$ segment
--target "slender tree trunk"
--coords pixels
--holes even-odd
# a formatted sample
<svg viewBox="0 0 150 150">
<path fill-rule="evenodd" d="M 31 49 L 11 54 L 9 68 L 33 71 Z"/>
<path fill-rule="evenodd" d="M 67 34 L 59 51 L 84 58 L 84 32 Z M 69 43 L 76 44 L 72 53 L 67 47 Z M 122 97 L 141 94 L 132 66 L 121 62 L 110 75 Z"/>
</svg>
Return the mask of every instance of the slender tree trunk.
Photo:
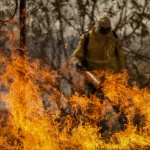
<svg viewBox="0 0 150 150">
<path fill-rule="evenodd" d="M 61 19 L 59 20 L 60 22 L 60 33 L 62 46 L 63 52 L 65 56 L 66 57 L 67 57 L 66 48 L 65 50 L 64 43 L 65 45 L 64 36 L 63 27 L 63 23 Z"/>
<path fill-rule="evenodd" d="M 95 23 L 94 19 L 95 15 L 95 9 L 97 2 L 97 0 L 93 0 L 92 8 L 91 15 L 91 20 L 90 23 L 91 21 L 90 26 L 91 28 Z"/>
<path fill-rule="evenodd" d="M 63 24 L 61 11 L 59 7 L 58 11 L 59 21 L 60 27 L 59 25 L 60 29 L 60 35 L 61 41 L 63 52 L 66 58 L 67 56 L 67 55 L 64 45 L 65 44 L 64 39 L 63 25 Z"/>
<path fill-rule="evenodd" d="M 26 0 L 20 0 L 20 19 L 19 17 L 20 21 L 19 19 L 20 23 L 20 55 L 24 55 L 26 52 Z"/>
<path fill-rule="evenodd" d="M 20 0 L 19 16 L 20 33 L 20 42 L 19 55 L 23 58 L 22 60 L 24 60 L 25 59 L 26 49 L 26 0 Z M 22 61 L 21 63 L 22 67 L 19 67 L 21 68 L 17 70 L 18 72 L 18 76 L 20 76 L 23 80 L 25 76 L 24 66 L 24 62 Z M 17 144 L 19 147 L 21 143 L 20 138 L 22 136 L 21 132 L 22 128 L 20 126 L 18 129 L 18 133 Z M 26 103 L 24 106 L 26 110 Z M 23 94 L 25 94 L 24 92 Z"/>
</svg>

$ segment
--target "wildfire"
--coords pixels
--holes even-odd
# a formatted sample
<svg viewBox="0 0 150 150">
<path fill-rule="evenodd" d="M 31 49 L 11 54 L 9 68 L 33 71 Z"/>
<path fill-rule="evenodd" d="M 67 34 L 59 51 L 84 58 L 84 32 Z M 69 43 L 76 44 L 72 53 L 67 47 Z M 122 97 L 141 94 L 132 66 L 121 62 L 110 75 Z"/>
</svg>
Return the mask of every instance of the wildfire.
<svg viewBox="0 0 150 150">
<path fill-rule="evenodd" d="M 5 150 L 9 149 L 40 150 L 85 150 L 118 149 L 122 150 L 127 149 L 150 149 L 150 109 L 149 111 L 150 103 L 150 96 L 149 89 L 147 88 L 140 90 L 134 85 L 133 87 L 129 87 L 127 81 L 128 76 L 127 72 L 120 74 L 114 74 L 107 72 L 92 72 L 99 78 L 105 75 L 105 79 L 102 84 L 101 89 L 104 95 L 104 99 L 100 98 L 96 95 L 91 95 L 89 99 L 84 95 L 79 95 L 75 93 L 72 97 L 68 98 L 64 96 L 59 90 L 58 78 L 60 78 L 57 72 L 52 71 L 50 67 L 42 64 L 41 60 L 34 60 L 32 61 L 28 58 L 16 54 L 17 49 L 14 44 L 16 35 L 12 32 L 9 31 L 11 48 L 12 52 L 11 59 L 6 58 L 2 54 L 1 61 L 4 65 L 2 66 L 0 80 L 2 101 L 5 102 L 5 110 L 1 116 L 0 127 L 0 148 Z M 122 112 L 126 118 L 126 123 L 122 129 L 121 124 L 117 121 Z M 100 120 L 106 120 L 108 128 L 105 132 L 101 133 L 102 126 L 100 126 Z M 67 115 L 62 113 L 62 108 L 67 109 L 69 107 L 70 111 Z M 113 110 L 114 105 L 119 107 L 119 111 L 118 113 Z M 45 108 L 45 101 L 50 105 Z"/>
</svg>

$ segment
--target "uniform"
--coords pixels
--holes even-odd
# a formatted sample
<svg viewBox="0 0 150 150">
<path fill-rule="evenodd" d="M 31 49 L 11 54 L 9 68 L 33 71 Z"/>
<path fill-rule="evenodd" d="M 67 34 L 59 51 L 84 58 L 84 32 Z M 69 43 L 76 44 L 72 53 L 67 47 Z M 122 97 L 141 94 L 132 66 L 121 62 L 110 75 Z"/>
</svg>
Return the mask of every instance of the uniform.
<svg viewBox="0 0 150 150">
<path fill-rule="evenodd" d="M 87 69 L 90 70 L 100 69 L 105 70 L 111 70 L 117 72 L 122 71 L 120 70 L 124 69 L 124 61 L 123 54 L 120 42 L 120 40 L 114 36 L 112 32 L 106 33 L 108 34 L 103 34 L 99 33 L 97 25 L 95 25 L 89 32 L 89 40 L 88 44 L 86 57 L 87 65 Z M 78 45 L 72 56 L 72 60 L 71 60 L 73 64 L 81 63 L 84 58 L 84 47 L 83 49 L 84 43 L 84 36 L 83 34 L 80 38 Z M 116 45 L 116 49 L 115 47 Z"/>
</svg>

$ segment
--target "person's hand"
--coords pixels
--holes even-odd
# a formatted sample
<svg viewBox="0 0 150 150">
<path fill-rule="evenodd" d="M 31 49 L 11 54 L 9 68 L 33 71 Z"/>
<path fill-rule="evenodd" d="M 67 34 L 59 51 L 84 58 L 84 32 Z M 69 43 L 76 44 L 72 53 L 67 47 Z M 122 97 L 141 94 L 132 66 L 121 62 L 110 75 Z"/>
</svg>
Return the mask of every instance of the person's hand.
<svg viewBox="0 0 150 150">
<path fill-rule="evenodd" d="M 83 67 L 82 63 L 81 62 L 77 62 L 76 65 L 77 70 L 78 69 L 82 69 Z"/>
<path fill-rule="evenodd" d="M 78 71 L 85 71 L 86 69 L 81 62 L 77 62 L 79 63 L 76 63 L 76 67 Z"/>
<path fill-rule="evenodd" d="M 77 61 L 72 64 L 74 68 L 76 68 L 77 71 L 85 71 L 86 69 L 82 63 L 80 62 L 82 61 Z"/>
</svg>

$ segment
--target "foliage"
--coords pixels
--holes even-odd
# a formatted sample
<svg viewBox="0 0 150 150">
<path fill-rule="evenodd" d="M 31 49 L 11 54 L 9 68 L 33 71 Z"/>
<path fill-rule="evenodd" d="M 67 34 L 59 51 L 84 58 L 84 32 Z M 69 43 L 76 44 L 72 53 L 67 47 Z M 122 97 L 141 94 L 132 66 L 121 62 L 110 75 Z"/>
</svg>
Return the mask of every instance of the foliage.
<svg viewBox="0 0 150 150">
<path fill-rule="evenodd" d="M 113 29 L 117 32 L 118 36 L 121 38 L 125 53 L 127 68 L 134 74 L 140 74 L 136 64 L 140 61 L 141 62 L 150 63 L 150 56 L 149 49 L 150 43 L 149 36 L 150 4 L 148 0 L 139 1 L 133 0 L 115 0 L 111 1 L 101 0 L 97 1 L 97 0 L 47 0 L 27 0 L 27 7 L 28 19 L 27 26 L 28 31 L 27 34 L 27 42 L 29 47 L 28 54 L 37 57 L 42 58 L 45 62 L 49 64 L 55 69 L 60 68 L 61 64 L 63 63 L 67 56 L 70 56 L 76 45 L 75 44 L 78 39 L 77 38 L 86 30 L 91 28 L 97 21 L 100 15 L 108 15 L 112 20 L 112 25 Z M 13 12 L 15 8 L 15 1 L 5 0 L 1 0 L 0 5 L 4 7 L 1 12 L 1 18 L 9 18 Z M 69 43 L 68 49 L 64 46 L 66 42 L 70 42 Z M 73 47 L 70 45 L 74 45 Z"/>
</svg>

